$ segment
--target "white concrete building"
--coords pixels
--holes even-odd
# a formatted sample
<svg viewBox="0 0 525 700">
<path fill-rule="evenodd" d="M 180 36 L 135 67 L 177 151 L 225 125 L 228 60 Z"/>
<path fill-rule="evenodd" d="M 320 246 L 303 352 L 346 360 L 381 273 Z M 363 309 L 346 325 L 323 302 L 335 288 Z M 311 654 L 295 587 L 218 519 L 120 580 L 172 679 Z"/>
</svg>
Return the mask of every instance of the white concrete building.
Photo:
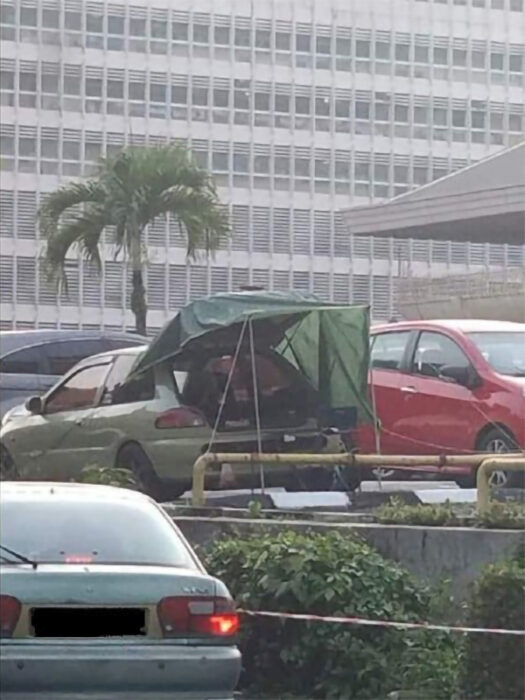
<svg viewBox="0 0 525 700">
<path fill-rule="evenodd" d="M 199 160 L 215 172 L 223 200 L 230 207 L 234 234 L 231 246 L 208 263 L 186 266 L 183 242 L 174 226 L 160 220 L 148 232 L 147 279 L 150 327 L 157 328 L 184 302 L 210 292 L 234 289 L 247 282 L 273 289 L 307 289 L 339 302 L 372 303 L 375 318 L 389 317 L 395 308 L 395 279 L 400 275 L 458 274 L 496 265 L 523 266 L 523 247 L 491 243 L 452 243 L 423 240 L 401 241 L 349 236 L 336 212 L 350 206 L 389 197 L 444 175 L 524 139 L 524 0 L 117 0 L 112 3 L 81 0 L 2 0 L 1 35 L 1 327 L 125 327 L 134 324 L 126 303 L 129 285 L 124 264 L 108 254 L 102 278 L 80 261 L 70 260 L 70 295 L 57 301 L 42 276 L 35 216 L 40 197 L 65 180 L 88 173 L 97 157 L 127 143 L 157 143 L 176 138 L 187 142 Z"/>
</svg>

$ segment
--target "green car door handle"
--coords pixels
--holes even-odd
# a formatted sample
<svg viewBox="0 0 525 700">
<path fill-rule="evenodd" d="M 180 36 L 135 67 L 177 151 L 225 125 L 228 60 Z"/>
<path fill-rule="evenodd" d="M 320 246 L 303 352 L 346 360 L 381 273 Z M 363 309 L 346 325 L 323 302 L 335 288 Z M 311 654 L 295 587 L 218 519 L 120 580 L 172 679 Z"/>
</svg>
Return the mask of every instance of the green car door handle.
<svg viewBox="0 0 525 700">
<path fill-rule="evenodd" d="M 83 420 L 79 418 L 77 419 L 75 419 L 75 425 L 80 426 L 83 424 Z"/>
</svg>

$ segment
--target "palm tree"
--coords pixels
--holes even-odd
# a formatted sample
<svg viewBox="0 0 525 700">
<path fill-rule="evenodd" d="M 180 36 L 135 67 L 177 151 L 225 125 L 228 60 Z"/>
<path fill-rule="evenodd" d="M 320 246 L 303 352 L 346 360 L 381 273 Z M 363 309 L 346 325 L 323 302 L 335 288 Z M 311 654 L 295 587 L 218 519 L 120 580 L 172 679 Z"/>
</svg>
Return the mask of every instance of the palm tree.
<svg viewBox="0 0 525 700">
<path fill-rule="evenodd" d="M 194 260 L 200 251 L 213 252 L 229 234 L 228 217 L 220 203 L 211 175 L 196 164 L 187 150 L 174 144 L 156 147 L 128 147 L 112 158 L 101 160 L 94 175 L 87 179 L 68 183 L 46 197 L 38 212 L 40 234 L 47 240 L 46 257 L 49 278 L 59 289 L 63 287 L 67 293 L 66 257 L 71 248 L 76 248 L 89 260 L 101 267 L 100 244 L 103 230 L 112 227 L 117 256 L 122 250 L 130 263 L 132 272 L 131 309 L 135 315 L 137 332 L 145 335 L 147 311 L 143 278 L 143 234 L 146 226 L 160 216 L 168 214 L 175 217 L 186 240 L 187 257 Z"/>
</svg>

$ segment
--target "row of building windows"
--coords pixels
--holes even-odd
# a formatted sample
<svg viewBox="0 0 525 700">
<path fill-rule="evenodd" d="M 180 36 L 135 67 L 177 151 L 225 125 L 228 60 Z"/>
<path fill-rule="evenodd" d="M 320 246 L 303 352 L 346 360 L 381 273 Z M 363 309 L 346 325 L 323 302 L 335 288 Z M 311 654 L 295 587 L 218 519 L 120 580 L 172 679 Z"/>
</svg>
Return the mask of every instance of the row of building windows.
<svg viewBox="0 0 525 700">
<path fill-rule="evenodd" d="M 378 319 L 390 317 L 395 310 L 397 279 L 395 275 L 382 275 L 373 273 L 359 274 L 351 271 L 347 274 L 301 270 L 272 270 L 252 268 L 149 263 L 145 270 L 148 308 L 172 313 L 189 302 L 210 294 L 239 289 L 246 284 L 258 285 L 266 289 L 285 291 L 290 289 L 314 293 L 326 301 L 371 305 L 373 318 Z M 130 274 L 124 262 L 106 260 L 101 271 L 84 262 L 71 261 L 67 263 L 68 292 L 59 294 L 47 284 L 43 262 L 35 258 L 0 256 L 1 281 L 0 286 L 2 302 L 32 305 L 57 305 L 71 307 L 122 309 L 129 308 L 130 288 Z"/>
<path fill-rule="evenodd" d="M 150 263 L 145 268 L 148 308 L 172 313 L 189 302 L 211 294 L 240 289 L 245 284 L 253 284 L 271 290 L 313 292 L 326 301 L 371 305 L 373 318 L 382 319 L 390 317 L 395 309 L 397 279 L 395 275 L 376 274 L 371 270 L 368 274 L 321 272 L 302 270 L 273 270 L 252 268 Z M 129 308 L 131 287 L 129 270 L 124 262 L 116 261 L 105 261 L 101 271 L 82 261 L 68 261 L 67 266 L 68 290 L 59 294 L 47 284 L 43 261 L 36 258 L 0 256 L 0 294 L 3 303 L 73 307 L 119 309 Z"/>
<path fill-rule="evenodd" d="M 186 76 L 133 72 L 109 70 L 105 77 L 100 69 L 86 68 L 82 76 L 81 66 L 65 66 L 64 75 L 60 77 L 58 64 L 36 64 L 18 63 L 18 72 L 13 62 L 4 61 L 0 76 L 0 101 L 2 105 L 59 110 L 176 120 L 184 120 L 265 127 L 327 131 L 391 137 L 502 144 L 506 132 L 521 134 L 524 129 L 523 104 L 492 103 L 482 100 L 451 100 L 395 93 L 314 89 L 310 86 L 295 85 L 292 92 L 288 85 L 235 80 L 231 81 L 217 79 L 212 82 L 204 76 L 192 76 L 191 83 Z"/>
<path fill-rule="evenodd" d="M 448 5 L 451 1 L 453 5 L 476 8 L 488 8 L 500 10 L 507 10 L 519 12 L 523 11 L 523 0 L 415 0 L 418 2 L 432 2 L 437 5 Z"/>
<path fill-rule="evenodd" d="M 337 256 L 372 260 L 388 260 L 392 263 L 409 264 L 413 262 L 438 263 L 449 265 L 500 265 L 510 267 L 519 267 L 525 265 L 525 249 L 521 246 L 432 241 L 428 240 L 396 240 L 385 238 L 350 236 L 341 218 L 331 211 L 294 208 L 249 206 L 233 204 L 230 210 L 233 250 L 281 254 Z M 16 233 L 18 238 L 34 238 L 38 199 L 35 191 L 17 191 L 1 190 L 0 195 L 0 231 L 2 236 L 11 237 Z M 184 247 L 185 242 L 175 221 L 159 217 L 147 230 L 146 241 L 149 246 Z M 110 231 L 104 239 L 111 244 L 112 236 Z"/>
<path fill-rule="evenodd" d="M 467 164 L 463 159 L 448 163 L 446 159 L 407 156 L 388 153 L 316 149 L 236 142 L 194 140 L 189 146 L 198 164 L 214 173 L 217 185 L 227 187 L 308 191 L 313 187 L 315 192 L 343 194 L 366 197 L 386 197 L 402 194 L 412 186 L 418 186 L 442 177 Z M 21 127 L 16 138 L 14 128 L 6 125 L 0 128 L 0 167 L 4 171 L 47 174 L 68 177 L 91 174 L 96 166 L 95 162 L 101 157 L 115 155 L 124 146 L 122 135 L 109 134 L 105 143 L 102 133 L 64 130 L 59 137 L 58 130 L 43 128 L 39 134 L 35 128 Z M 152 144 L 165 141 L 150 138 L 148 142 Z M 142 145 L 137 138 L 133 140 L 134 145 Z"/>
<path fill-rule="evenodd" d="M 238 17 L 232 22 L 229 16 L 178 12 L 153 10 L 148 20 L 145 8 L 131 8 L 131 14 L 126 16 L 124 7 L 106 13 L 103 5 L 98 12 L 91 2 L 87 13 L 70 9 L 49 9 L 45 7 L 2 5 L 1 39 L 21 42 L 41 42 L 49 44 L 164 54 L 207 56 L 213 51 L 213 58 L 246 62 L 258 61 L 298 67 L 398 75 L 407 77 L 464 80 L 485 83 L 488 79 L 503 84 L 507 71 L 510 84 L 522 84 L 524 46 L 515 44 L 508 52 L 503 45 L 474 42 L 469 46 L 464 40 L 425 35 L 393 34 L 386 32 L 375 32 L 373 40 L 370 30 L 303 24 L 277 23 L 274 29 L 269 21 L 259 20 L 253 25 L 248 18 Z"/>
</svg>

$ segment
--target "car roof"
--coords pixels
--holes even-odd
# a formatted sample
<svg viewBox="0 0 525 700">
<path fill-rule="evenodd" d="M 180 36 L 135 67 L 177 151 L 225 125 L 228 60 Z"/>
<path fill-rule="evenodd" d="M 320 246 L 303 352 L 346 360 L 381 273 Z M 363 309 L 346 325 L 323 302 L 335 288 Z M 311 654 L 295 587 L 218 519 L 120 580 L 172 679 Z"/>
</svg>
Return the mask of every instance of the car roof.
<svg viewBox="0 0 525 700">
<path fill-rule="evenodd" d="M 22 348 L 44 343 L 53 342 L 96 339 L 108 339 L 134 341 L 141 343 L 147 342 L 147 338 L 138 334 L 122 331 L 86 330 L 37 329 L 39 330 L 9 331 L 2 331 L 0 334 L 0 355 L 3 356 L 14 351 Z"/>
<path fill-rule="evenodd" d="M 96 361 L 113 358 L 113 357 L 123 355 L 139 355 L 147 349 L 148 345 L 141 345 L 139 346 L 135 346 L 115 349 L 92 355 L 83 359 L 76 363 L 74 367 L 79 367 L 86 364 L 91 364 Z"/>
<path fill-rule="evenodd" d="M 521 323 L 493 320 L 469 319 L 444 319 L 442 320 L 427 320 L 405 321 L 379 325 L 372 327 L 371 332 L 400 329 L 404 329 L 437 328 L 453 330 L 465 333 L 486 332 L 525 332 L 525 324 Z"/>
<path fill-rule="evenodd" d="M 59 500 L 84 500 L 88 501 L 101 500 L 117 502 L 130 501 L 143 504 L 152 501 L 149 497 L 140 492 L 129 489 L 105 485 L 68 482 L 15 482 L 3 481 L 0 493 L 0 500 L 36 500 L 45 499 L 51 496 Z"/>
</svg>

